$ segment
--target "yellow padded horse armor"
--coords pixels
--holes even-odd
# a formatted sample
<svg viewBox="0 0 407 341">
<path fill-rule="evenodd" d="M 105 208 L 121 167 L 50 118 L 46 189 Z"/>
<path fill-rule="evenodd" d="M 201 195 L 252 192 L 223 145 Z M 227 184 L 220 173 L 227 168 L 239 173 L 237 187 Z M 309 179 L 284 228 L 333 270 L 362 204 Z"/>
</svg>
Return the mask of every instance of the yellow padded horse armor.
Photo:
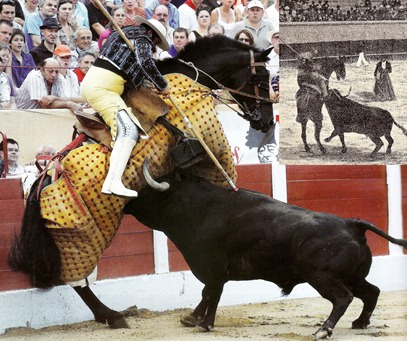
<svg viewBox="0 0 407 341">
<path fill-rule="evenodd" d="M 101 194 L 101 188 L 109 166 L 109 150 L 100 144 L 87 144 L 71 151 L 61 162 L 63 170 L 62 176 L 54 183 L 46 187 L 41 193 L 41 216 L 45 219 L 56 244 L 60 251 L 62 266 L 61 280 L 65 282 L 77 281 L 88 276 L 95 267 L 103 252 L 110 244 L 120 224 L 126 199 L 111 195 Z M 180 74 L 169 74 L 166 78 L 171 87 L 171 95 L 198 131 L 232 180 L 236 181 L 236 172 L 230 147 L 216 114 L 214 100 L 209 94 L 209 89 Z M 168 151 L 174 146 L 176 141 L 170 132 L 159 123 L 150 128 L 148 140 L 140 140 L 134 149 L 123 178 L 123 184 L 127 187 L 139 191 L 146 185 L 142 172 L 142 163 L 147 156 L 150 160 L 150 172 L 155 179 L 169 173 L 175 168 Z M 199 163 L 187 169 L 190 174 L 203 177 L 214 183 L 227 186 L 225 179 L 208 156 Z M 182 131 L 189 132 L 187 125 L 174 107 L 170 111 L 165 118 Z M 171 103 L 168 99 L 167 103 L 171 108 Z"/>
</svg>

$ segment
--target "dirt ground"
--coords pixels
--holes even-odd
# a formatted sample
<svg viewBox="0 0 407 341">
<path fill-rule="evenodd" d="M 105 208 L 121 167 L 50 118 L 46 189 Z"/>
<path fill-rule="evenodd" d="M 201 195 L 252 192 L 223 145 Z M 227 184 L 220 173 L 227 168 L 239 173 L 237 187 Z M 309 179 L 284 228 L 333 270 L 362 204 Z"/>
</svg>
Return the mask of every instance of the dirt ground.
<svg viewBox="0 0 407 341">
<path fill-rule="evenodd" d="M 345 142 L 348 148 L 347 154 L 342 154 L 339 138 L 335 137 L 330 143 L 322 141 L 334 130 L 324 105 L 323 110 L 323 125 L 321 135 L 321 141 L 327 150 L 327 155 L 322 155 L 314 139 L 314 125 L 310 120 L 307 125 L 307 140 L 312 149 L 310 154 L 305 152 L 301 137 L 301 125 L 295 121 L 296 115 L 296 109 L 295 94 L 298 89 L 296 78 L 297 74 L 296 68 L 280 65 L 280 86 L 281 90 L 280 113 L 281 128 L 280 133 L 280 163 L 286 164 L 407 164 L 407 138 L 400 129 L 393 125 L 392 134 L 394 141 L 391 155 L 386 155 L 387 141 L 383 138 L 384 145 L 374 160 L 369 156 L 375 145 L 367 136 L 354 133 L 345 133 Z M 407 60 L 392 60 L 393 73 L 390 75 L 397 99 L 397 101 L 377 102 L 373 93 L 374 81 L 373 75 L 377 60 L 372 60 L 368 66 L 357 68 L 355 63 L 346 63 L 346 69 L 347 75 L 345 80 L 337 81 L 334 73 L 330 78 L 330 87 L 340 90 L 341 94 L 346 95 L 351 87 L 349 98 L 365 105 L 378 107 L 388 110 L 396 121 L 407 129 L 407 97 L 406 93 L 407 83 Z"/>
<path fill-rule="evenodd" d="M 162 312 L 153 312 L 146 310 L 130 309 L 128 320 L 131 329 L 112 330 L 105 326 L 91 321 L 74 324 L 44 328 L 39 330 L 24 328 L 13 329 L 0 336 L 0 340 L 10 341 L 15 340 L 51 341 L 80 340 L 96 341 L 127 340 L 195 340 L 233 340 L 237 339 L 295 341 L 313 340 L 313 335 L 330 312 L 331 304 L 322 298 L 308 298 L 304 299 L 286 299 L 264 303 L 219 307 L 214 330 L 208 333 L 202 331 L 198 328 L 184 328 L 179 322 L 180 316 L 187 314 L 190 310 L 184 309 Z M 361 300 L 355 299 L 337 325 L 330 340 L 344 340 L 351 341 L 364 340 L 387 341 L 407 341 L 407 291 L 396 291 L 394 292 L 385 292 L 380 295 L 377 307 L 371 319 L 371 325 L 365 330 L 350 330 L 351 322 L 359 316 L 361 309 Z"/>
</svg>

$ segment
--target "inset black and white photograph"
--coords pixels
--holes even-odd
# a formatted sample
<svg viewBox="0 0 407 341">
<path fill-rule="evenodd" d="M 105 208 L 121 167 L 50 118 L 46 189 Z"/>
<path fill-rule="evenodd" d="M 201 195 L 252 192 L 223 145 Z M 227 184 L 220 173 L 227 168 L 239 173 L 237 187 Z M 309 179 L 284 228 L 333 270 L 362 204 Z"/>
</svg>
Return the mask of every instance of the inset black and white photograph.
<svg viewBox="0 0 407 341">
<path fill-rule="evenodd" d="M 280 162 L 284 164 L 405 164 L 407 160 L 407 96 L 405 91 L 407 83 L 407 27 L 405 6 L 398 1 L 303 1 L 281 1 L 280 12 L 280 71 L 281 75 L 280 106 Z"/>
</svg>

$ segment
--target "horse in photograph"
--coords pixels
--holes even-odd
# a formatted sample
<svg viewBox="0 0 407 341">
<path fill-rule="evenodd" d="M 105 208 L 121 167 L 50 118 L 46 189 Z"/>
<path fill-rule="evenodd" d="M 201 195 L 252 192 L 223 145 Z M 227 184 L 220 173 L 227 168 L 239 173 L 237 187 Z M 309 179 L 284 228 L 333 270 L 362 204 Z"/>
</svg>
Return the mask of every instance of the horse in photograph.
<svg viewBox="0 0 407 341">
<path fill-rule="evenodd" d="M 248 280 L 261 279 L 275 283 L 281 288 L 284 295 L 290 294 L 294 287 L 301 283 L 308 283 L 323 297 L 334 305 L 328 318 L 317 331 L 314 337 L 318 340 L 331 335 L 333 329 L 355 296 L 363 301 L 362 313 L 352 324 L 353 329 L 365 329 L 370 323 L 370 318 L 375 308 L 380 289 L 366 281 L 372 262 L 371 252 L 366 242 L 366 230 L 407 249 L 407 240 L 394 238 L 370 223 L 356 219 L 343 219 L 334 215 L 313 211 L 287 204 L 260 193 L 243 189 L 236 192 L 209 182 L 201 178 L 184 177 L 177 172 L 153 182 L 143 164 L 150 187 L 145 187 L 136 199 L 130 201 L 125 207 L 125 212 L 134 216 L 145 225 L 164 232 L 182 253 L 192 272 L 204 285 L 201 301 L 190 315 L 182 317 L 181 323 L 186 326 L 199 326 L 208 332 L 214 327 L 216 311 L 225 283 L 231 280 Z M 163 182 L 168 190 L 160 191 Z"/>
<path fill-rule="evenodd" d="M 320 150 L 325 155 L 326 151 L 320 140 L 320 135 L 323 120 L 322 109 L 324 102 L 322 90 L 314 84 L 307 82 L 299 84 L 300 87 L 296 94 L 297 114 L 296 121 L 301 124 L 301 136 L 305 150 L 307 153 L 311 151 L 311 149 L 307 142 L 307 134 L 306 132 L 308 120 L 311 120 L 314 124 L 314 136 Z M 346 75 L 345 62 L 344 57 L 327 57 L 319 59 L 314 59 L 311 61 L 313 69 L 317 71 L 321 75 L 328 81 L 334 71 L 338 80 L 345 79 Z"/>
<path fill-rule="evenodd" d="M 107 173 L 110 151 L 106 146 L 96 143 L 85 143 L 77 147 L 68 147 L 54 159 L 55 168 L 60 177 L 52 183 L 48 172 L 34 184 L 28 197 L 21 230 L 12 247 L 9 258 L 10 268 L 27 273 L 33 286 L 40 288 L 48 288 L 59 284 L 81 281 L 92 273 L 103 252 L 110 244 L 120 224 L 127 200 L 118 196 L 101 194 L 101 186 Z M 236 102 L 241 109 L 242 115 L 257 128 L 267 132 L 273 124 L 273 106 L 269 96 L 268 79 L 269 75 L 265 66 L 270 50 L 263 51 L 222 36 L 204 38 L 187 46 L 176 58 L 157 62 L 158 67 L 171 86 L 171 97 L 187 116 L 233 182 L 237 178 L 232 153 L 216 113 L 212 90 L 222 89 L 231 94 L 226 96 Z M 169 152 L 176 146 L 178 138 L 161 124 L 154 124 L 148 133 L 150 138 L 140 141 L 134 149 L 122 179 L 126 187 L 139 191 L 147 184 L 141 172 L 143 160 L 148 156 L 151 161 L 150 171 L 155 178 L 170 173 L 176 165 Z M 97 322 L 107 323 L 113 328 L 127 327 L 127 323 L 121 314 L 104 306 L 92 292 L 89 286 L 75 286 L 76 291 L 92 311 Z M 209 157 L 205 156 L 200 162 L 184 170 L 188 174 L 205 178 L 220 185 L 227 186 L 224 176 Z M 173 107 L 164 118 L 182 132 L 188 132 L 188 125 L 178 111 Z M 131 102 L 132 91 L 127 94 L 127 103 Z M 167 100 L 169 108 L 173 104 Z"/>
<path fill-rule="evenodd" d="M 329 137 L 324 140 L 329 143 L 335 136 L 339 136 L 342 146 L 342 153 L 346 153 L 347 149 L 344 137 L 344 133 L 352 132 L 367 135 L 376 146 L 370 155 L 372 158 L 376 156 L 378 152 L 384 144 L 381 138 L 383 135 L 388 142 L 386 153 L 391 155 L 391 150 L 394 140 L 391 136 L 391 132 L 393 124 L 397 127 L 402 130 L 403 134 L 407 136 L 407 130 L 395 121 L 390 112 L 381 108 L 368 106 L 359 103 L 341 95 L 339 91 L 335 89 L 331 89 L 328 96 L 325 100 L 326 107 L 334 128 L 334 130 Z"/>
</svg>

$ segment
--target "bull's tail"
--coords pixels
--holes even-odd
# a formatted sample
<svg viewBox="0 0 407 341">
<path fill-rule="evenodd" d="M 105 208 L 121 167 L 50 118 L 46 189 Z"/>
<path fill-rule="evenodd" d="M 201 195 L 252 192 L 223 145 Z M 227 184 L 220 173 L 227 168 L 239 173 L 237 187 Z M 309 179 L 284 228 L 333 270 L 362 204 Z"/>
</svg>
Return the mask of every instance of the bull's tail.
<svg viewBox="0 0 407 341">
<path fill-rule="evenodd" d="M 35 182 L 27 199 L 26 206 L 23 217 L 22 225 L 20 233 L 16 236 L 9 254 L 8 261 L 10 268 L 16 271 L 24 272 L 28 274 L 32 285 L 38 288 L 46 289 L 58 284 L 60 284 L 61 266 L 61 261 L 59 251 L 54 242 L 50 233 L 45 225 L 45 221 L 41 218 L 40 209 L 40 200 L 37 196 L 37 191 L 39 186 L 44 187 L 50 183 L 50 177 L 46 176 L 42 184 L 39 179 Z"/>
<path fill-rule="evenodd" d="M 396 127 L 399 127 L 397 128 L 401 129 L 405 136 L 407 136 L 407 131 L 404 127 L 399 124 L 393 119 L 393 121 Z"/>
<path fill-rule="evenodd" d="M 358 228 L 363 231 L 363 233 L 367 230 L 368 230 L 378 235 L 395 244 L 403 247 L 407 249 L 407 239 L 398 239 L 391 236 L 382 230 L 370 223 L 365 221 L 354 219 L 356 220 L 353 220 L 357 228 Z"/>
</svg>

